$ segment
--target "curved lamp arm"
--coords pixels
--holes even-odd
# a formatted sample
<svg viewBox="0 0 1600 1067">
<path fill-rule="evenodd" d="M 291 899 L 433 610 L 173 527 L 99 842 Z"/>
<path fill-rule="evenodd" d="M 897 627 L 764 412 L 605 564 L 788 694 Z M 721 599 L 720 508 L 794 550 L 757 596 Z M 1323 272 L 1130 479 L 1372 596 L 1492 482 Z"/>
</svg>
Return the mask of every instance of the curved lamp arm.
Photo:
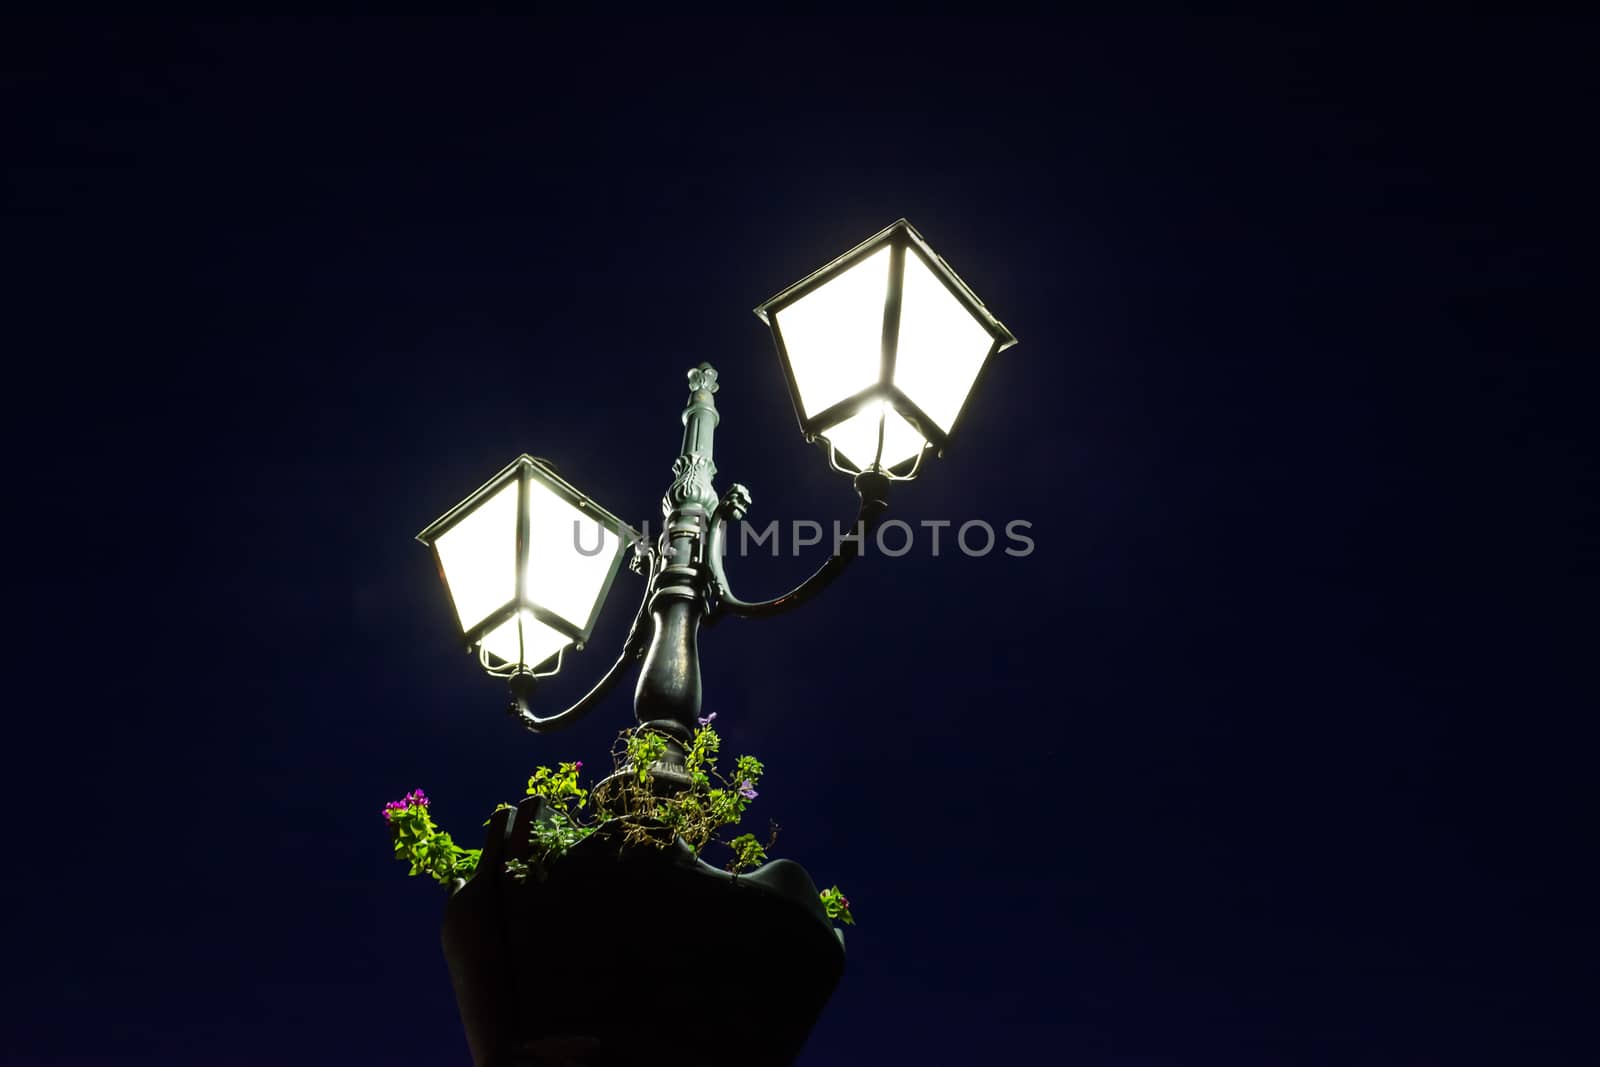
<svg viewBox="0 0 1600 1067">
<path fill-rule="evenodd" d="M 888 505 L 890 478 L 882 471 L 863 471 L 855 477 L 854 483 L 861 501 L 855 526 L 859 535 L 850 539 L 813 574 L 798 586 L 786 593 L 770 600 L 751 602 L 741 600 L 732 593 L 721 561 L 726 540 L 726 521 L 742 521 L 750 503 L 750 495 L 743 486 L 736 485 L 723 497 L 713 517 L 706 553 L 717 602 L 712 619 L 724 611 L 743 617 L 765 617 L 780 614 L 808 601 L 838 577 L 859 556 L 864 539 L 872 533 Z"/>
<path fill-rule="evenodd" d="M 652 626 L 647 608 L 655 585 L 654 551 L 644 546 L 633 562 L 636 569 L 642 569 L 646 576 L 646 587 L 640 605 L 621 652 L 617 659 L 591 690 L 571 706 L 555 715 L 544 717 L 533 714 L 531 706 L 538 679 L 530 672 L 514 674 L 509 681 L 512 699 L 506 710 L 534 733 L 546 733 L 578 721 L 602 701 L 622 678 L 631 662 L 642 658 L 649 643 Z"/>
</svg>

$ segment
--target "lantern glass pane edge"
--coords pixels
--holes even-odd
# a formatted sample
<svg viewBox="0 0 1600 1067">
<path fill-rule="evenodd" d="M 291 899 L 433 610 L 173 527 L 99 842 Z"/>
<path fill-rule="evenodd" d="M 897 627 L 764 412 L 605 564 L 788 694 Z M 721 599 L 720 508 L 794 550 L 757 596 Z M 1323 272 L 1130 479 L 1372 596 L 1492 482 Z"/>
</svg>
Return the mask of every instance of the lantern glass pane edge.
<svg viewBox="0 0 1600 1067">
<path fill-rule="evenodd" d="M 809 418 L 881 381 L 885 305 L 889 297 L 891 247 L 887 244 L 837 273 L 773 314 L 773 327 L 781 336 L 802 415 Z"/>
<path fill-rule="evenodd" d="M 441 573 L 463 632 L 468 632 L 500 608 L 516 599 L 518 483 L 514 477 L 483 497 L 474 507 L 462 512 L 450 526 L 435 537 L 432 545 L 438 557 Z"/>
<path fill-rule="evenodd" d="M 524 564 L 524 596 L 527 601 L 560 617 L 587 634 L 588 624 L 603 600 L 621 554 L 624 539 L 589 508 L 577 508 L 539 479 L 529 481 L 529 546 Z"/>
<path fill-rule="evenodd" d="M 892 385 L 907 396 L 946 436 L 950 433 L 983 366 L 995 347 L 995 339 L 982 320 L 939 278 L 919 253 L 907 255 L 901 299 L 897 349 Z"/>
</svg>

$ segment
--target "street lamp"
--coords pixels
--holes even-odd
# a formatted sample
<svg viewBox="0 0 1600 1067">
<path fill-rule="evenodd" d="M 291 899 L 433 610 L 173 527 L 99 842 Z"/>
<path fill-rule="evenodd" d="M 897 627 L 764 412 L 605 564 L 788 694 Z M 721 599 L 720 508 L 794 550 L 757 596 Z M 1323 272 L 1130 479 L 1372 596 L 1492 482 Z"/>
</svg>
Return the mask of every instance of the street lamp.
<svg viewBox="0 0 1600 1067">
<path fill-rule="evenodd" d="M 942 454 L 986 365 L 1016 340 L 906 219 L 901 219 L 754 309 L 771 328 L 803 435 L 826 446 L 832 466 L 852 476 L 860 499 L 857 531 L 800 586 L 768 601 L 745 601 L 733 594 L 723 563 L 727 524 L 742 521 L 752 502 L 748 489 L 735 483 L 720 498 L 714 486 L 717 371 L 705 363 L 689 371 L 682 444 L 661 504 L 664 525 L 654 546 L 534 457 L 520 457 L 417 536 L 433 549 L 468 647 L 477 651 L 485 669 L 510 681 L 512 713 L 536 733 L 568 725 L 594 708 L 639 658 L 644 660 L 634 698 L 637 726 L 665 736 L 668 749 L 649 772 L 664 788 L 684 787 L 683 753 L 702 705 L 697 635 L 702 621 L 726 614 L 750 617 L 776 615 L 807 601 L 844 571 L 887 507 L 891 483 L 916 477 L 926 450 Z M 540 717 L 531 707 L 537 679 L 555 673 L 567 648 L 583 648 L 625 552 L 634 547 L 633 568 L 647 578 L 643 601 L 617 661 L 582 699 L 558 714 Z"/>
<path fill-rule="evenodd" d="M 589 712 L 642 660 L 634 701 L 636 729 L 656 735 L 665 747 L 647 768 L 625 767 L 593 788 L 598 808 L 619 815 L 620 779 L 641 773 L 655 795 L 694 788 L 684 760 L 702 710 L 698 634 L 702 622 L 723 616 L 764 617 L 791 610 L 823 590 L 852 562 L 887 507 L 892 483 L 916 477 L 928 450 L 941 455 L 985 366 L 1015 340 L 907 221 L 902 219 L 755 309 L 771 327 L 803 435 L 825 446 L 831 466 L 852 476 L 860 501 L 855 531 L 801 585 L 771 600 L 747 601 L 733 593 L 723 563 L 728 525 L 744 520 L 753 500 L 744 485 L 714 488 L 717 370 L 704 363 L 690 370 L 681 444 L 661 504 L 663 527 L 653 546 L 538 459 L 521 456 L 417 536 L 432 549 L 465 642 L 491 674 L 507 679 L 512 697 L 508 710 L 535 733 L 564 727 Z M 596 1008 L 591 991 L 617 983 L 616 959 L 639 957 L 641 915 L 662 922 L 661 981 L 651 983 L 650 1002 L 659 1020 L 682 1019 L 715 983 L 743 1062 L 773 1066 L 791 1061 L 844 970 L 843 944 L 820 905 L 812 878 L 794 862 L 777 858 L 737 877 L 700 862 L 682 840 L 656 857 L 575 846 L 548 877 L 510 888 L 500 876 L 508 860 L 527 855 L 537 827 L 550 818 L 539 796 L 493 815 L 475 875 L 453 890 L 442 936 L 465 1028 L 478 1067 L 548 1063 L 675 1063 L 665 1029 Z M 563 711 L 542 716 L 533 709 L 537 680 L 559 671 L 567 649 L 582 649 L 628 548 L 633 570 L 645 578 L 642 601 L 617 659 L 588 693 Z M 673 951 L 669 923 L 691 915 L 698 954 Z M 743 959 L 738 983 L 726 984 L 723 960 Z M 550 981 L 547 960 L 563 960 L 561 981 Z M 582 844 L 606 844 L 597 832 Z"/>
</svg>

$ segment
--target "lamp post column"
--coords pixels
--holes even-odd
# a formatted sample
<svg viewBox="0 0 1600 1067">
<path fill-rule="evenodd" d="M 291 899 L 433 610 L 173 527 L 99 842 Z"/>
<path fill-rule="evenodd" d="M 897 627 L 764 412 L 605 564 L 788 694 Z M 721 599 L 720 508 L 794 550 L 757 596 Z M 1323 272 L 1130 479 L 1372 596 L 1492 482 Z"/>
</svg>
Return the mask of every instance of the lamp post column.
<svg viewBox="0 0 1600 1067">
<path fill-rule="evenodd" d="M 697 643 L 698 628 L 706 609 L 711 580 L 704 560 L 710 526 L 718 501 L 714 486 L 713 437 L 719 418 L 714 399 L 717 373 L 707 362 L 688 372 L 689 402 L 683 413 L 684 434 L 680 454 L 672 466 L 673 479 L 662 500 L 664 527 L 658 543 L 658 570 L 649 606 L 654 629 L 636 690 L 635 711 L 639 726 L 669 737 L 667 750 L 652 769 L 652 777 L 666 786 L 688 785 L 682 746 L 690 741 L 702 705 Z"/>
</svg>

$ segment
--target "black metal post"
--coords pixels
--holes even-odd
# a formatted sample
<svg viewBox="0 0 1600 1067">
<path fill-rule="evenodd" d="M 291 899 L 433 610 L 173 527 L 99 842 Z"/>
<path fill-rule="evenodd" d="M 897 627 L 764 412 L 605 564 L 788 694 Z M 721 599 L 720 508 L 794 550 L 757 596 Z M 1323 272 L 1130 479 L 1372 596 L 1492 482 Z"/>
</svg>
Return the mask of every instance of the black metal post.
<svg viewBox="0 0 1600 1067">
<path fill-rule="evenodd" d="M 672 466 L 673 479 L 662 500 L 664 527 L 659 540 L 654 591 L 648 603 L 654 630 L 635 693 L 635 714 L 640 727 L 669 737 L 668 749 L 650 770 L 657 783 L 668 788 L 688 786 L 682 747 L 692 736 L 701 707 L 701 686 L 697 642 L 699 626 L 708 608 L 712 579 L 705 560 L 708 536 L 719 499 L 713 484 L 716 469 L 713 460 L 714 431 L 719 418 L 715 403 L 717 371 L 705 362 L 687 374 L 691 397 L 682 416 L 684 432 L 680 454 Z"/>
</svg>

